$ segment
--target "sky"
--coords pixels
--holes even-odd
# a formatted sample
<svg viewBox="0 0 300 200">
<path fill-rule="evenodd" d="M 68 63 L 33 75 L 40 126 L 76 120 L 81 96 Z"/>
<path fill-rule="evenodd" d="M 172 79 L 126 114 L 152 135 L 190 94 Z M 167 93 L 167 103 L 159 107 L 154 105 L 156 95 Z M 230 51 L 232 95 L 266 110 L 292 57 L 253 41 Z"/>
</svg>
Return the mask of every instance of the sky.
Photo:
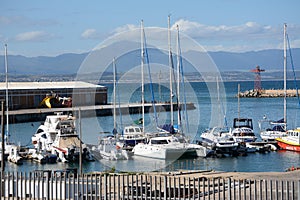
<svg viewBox="0 0 300 200">
<path fill-rule="evenodd" d="M 14 0 L 0 0 L 0 40 L 2 45 L 8 44 L 8 53 L 14 55 L 21 55 L 30 57 L 41 56 L 55 56 L 65 53 L 82 53 L 87 52 L 109 37 L 122 31 L 131 30 L 140 26 L 140 21 L 144 20 L 144 27 L 160 27 L 167 28 L 168 15 L 171 15 L 171 27 L 179 25 L 181 32 L 187 35 L 196 41 L 208 51 L 222 51 L 239 52 L 254 51 L 266 49 L 277 49 L 283 47 L 283 24 L 287 22 L 287 30 L 292 48 L 300 48 L 300 0 L 294 0 L 250 0 L 189 0 L 183 1 L 171 0 L 151 0 L 147 1 L 141 0 L 108 0 L 104 1 L 98 0 L 81 1 L 77 0 L 53 0 L 49 1 L 33 0 L 22 1 Z M 4 50 L 0 53 L 3 55 Z"/>
</svg>

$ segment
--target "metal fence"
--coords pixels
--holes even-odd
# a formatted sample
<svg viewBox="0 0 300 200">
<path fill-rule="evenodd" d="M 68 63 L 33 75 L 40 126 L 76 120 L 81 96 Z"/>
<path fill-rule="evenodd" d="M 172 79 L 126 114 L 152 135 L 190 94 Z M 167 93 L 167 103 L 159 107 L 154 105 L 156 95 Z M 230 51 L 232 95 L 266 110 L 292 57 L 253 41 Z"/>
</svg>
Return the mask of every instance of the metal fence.
<svg viewBox="0 0 300 200">
<path fill-rule="evenodd" d="M 1 199 L 39 199 L 52 200 L 65 199 L 80 200 L 84 199 L 97 200 L 155 199 L 170 199 L 174 200 L 179 199 L 239 199 L 262 199 L 266 200 L 279 199 L 286 200 L 299 199 L 300 185 L 300 180 L 291 181 L 273 180 L 235 180 L 231 178 L 208 178 L 204 176 L 199 177 L 195 177 L 191 174 L 187 176 L 177 175 L 157 175 L 135 174 L 99 174 L 95 173 L 79 175 L 70 173 L 55 173 L 47 172 L 32 172 L 28 173 L 20 172 L 6 172 L 1 175 L 0 187 L 1 191 Z"/>
</svg>

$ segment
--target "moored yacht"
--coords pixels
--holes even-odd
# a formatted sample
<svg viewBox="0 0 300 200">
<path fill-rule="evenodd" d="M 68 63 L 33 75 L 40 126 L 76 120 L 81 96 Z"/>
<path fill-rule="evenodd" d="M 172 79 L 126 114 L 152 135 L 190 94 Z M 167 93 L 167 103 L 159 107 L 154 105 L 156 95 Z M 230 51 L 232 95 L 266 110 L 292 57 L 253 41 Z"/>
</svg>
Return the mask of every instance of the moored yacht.
<svg viewBox="0 0 300 200">
<path fill-rule="evenodd" d="M 80 140 L 75 128 L 75 118 L 69 115 L 62 115 L 60 112 L 55 115 L 48 115 L 44 123 L 39 126 L 36 132 L 32 137 L 32 143 L 36 149 L 58 155 L 57 156 L 59 161 L 68 162 L 79 161 L 80 153 L 80 146 L 82 149 L 82 160 L 92 161 L 94 160 L 92 155 L 86 145 Z"/>
<path fill-rule="evenodd" d="M 177 138 L 173 136 L 160 136 L 158 137 L 153 137 L 149 139 L 148 143 L 140 143 L 134 146 L 133 150 L 132 150 L 135 156 L 140 156 L 159 159 L 166 159 L 164 160 L 173 159 L 177 159 L 183 155 L 186 152 L 187 148 L 186 146 L 179 142 L 178 138 Z"/>
<path fill-rule="evenodd" d="M 264 118 L 264 119 L 259 121 L 260 135 L 262 140 L 267 142 L 274 141 L 275 141 L 276 138 L 279 138 L 287 136 L 286 128 L 286 124 L 284 121 L 284 119 L 281 119 L 277 121 L 269 120 L 265 117 Z"/>
<path fill-rule="evenodd" d="M 110 136 L 99 138 L 99 141 L 98 146 L 93 146 L 92 150 L 95 152 L 99 153 L 101 158 L 109 160 L 128 160 L 130 157 L 129 152 L 128 152 L 121 147 L 117 145 L 117 141 L 115 137 L 110 135 Z"/>
<path fill-rule="evenodd" d="M 7 159 L 9 161 L 18 165 L 22 164 L 22 158 L 19 154 L 19 147 L 15 145 L 11 147 L 9 151 L 10 151 L 8 156 Z"/>
<path fill-rule="evenodd" d="M 253 124 L 252 119 L 248 118 L 234 118 L 233 128 L 231 132 L 231 134 L 235 141 L 240 143 L 241 142 L 245 143 L 246 142 L 255 142 L 257 138 L 253 130 Z"/>
<path fill-rule="evenodd" d="M 201 137 L 202 141 L 202 145 L 206 146 L 210 149 L 215 150 L 221 153 L 227 153 L 231 154 L 235 152 L 237 150 L 238 146 L 238 144 L 229 133 L 229 132 L 226 128 L 220 127 L 214 127 L 210 129 L 209 129 L 202 133 L 200 137 Z"/>
<path fill-rule="evenodd" d="M 117 138 L 118 140 L 117 145 L 122 148 L 128 150 L 132 150 L 135 145 L 139 143 L 145 143 L 146 141 L 146 137 L 143 131 L 143 128 L 140 127 L 135 125 L 130 125 L 132 126 L 128 126 L 124 127 L 122 134 L 118 135 Z"/>
<path fill-rule="evenodd" d="M 278 144 L 278 146 L 282 149 L 294 151 L 299 151 L 300 153 L 300 127 L 297 128 L 293 130 L 288 130 L 287 132 L 287 136 L 279 138 L 276 138 L 276 140 Z"/>
</svg>

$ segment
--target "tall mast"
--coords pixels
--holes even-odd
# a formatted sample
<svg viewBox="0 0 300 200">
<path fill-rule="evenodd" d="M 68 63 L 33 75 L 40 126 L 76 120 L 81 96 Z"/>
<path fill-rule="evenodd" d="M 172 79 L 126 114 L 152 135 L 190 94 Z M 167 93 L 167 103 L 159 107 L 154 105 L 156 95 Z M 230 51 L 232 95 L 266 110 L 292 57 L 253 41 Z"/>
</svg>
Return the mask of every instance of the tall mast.
<svg viewBox="0 0 300 200">
<path fill-rule="evenodd" d="M 8 127 L 9 121 L 9 117 L 8 112 L 9 108 L 8 95 L 8 66 L 7 51 L 7 44 L 5 44 L 5 74 L 6 90 L 6 140 L 8 140 L 9 130 L 9 125 Z"/>
<path fill-rule="evenodd" d="M 218 120 L 220 124 L 220 127 L 222 127 L 221 122 L 221 114 L 222 114 L 220 102 L 219 86 L 219 79 L 218 75 L 216 79 L 217 85 L 217 97 L 219 109 L 219 117 L 218 115 L 219 119 Z"/>
<path fill-rule="evenodd" d="M 240 84 L 238 84 L 238 120 L 240 117 Z"/>
<path fill-rule="evenodd" d="M 288 24 L 284 23 L 284 123 L 287 123 L 287 112 L 286 105 L 287 107 L 286 103 L 287 105 L 286 98 L 287 94 L 286 93 L 287 88 L 286 84 L 287 74 L 287 51 L 286 53 L 287 49 L 286 36 L 286 31 L 287 25 Z"/>
<path fill-rule="evenodd" d="M 113 111 L 114 127 L 114 132 L 115 134 L 117 129 L 116 128 L 116 67 L 115 58 L 113 58 L 113 73 L 114 79 L 113 77 L 114 81 L 113 79 L 114 82 L 113 85 L 114 83 L 113 88 L 114 88 L 113 91 Z"/>
<path fill-rule="evenodd" d="M 181 57 L 180 52 L 179 33 L 179 27 L 177 24 L 177 99 L 178 99 L 177 103 L 178 105 L 177 104 L 178 113 L 177 111 L 178 117 L 178 128 L 180 128 L 181 124 L 181 118 L 180 111 L 181 113 L 180 97 L 180 55 Z"/>
<path fill-rule="evenodd" d="M 144 28 L 143 19 L 141 22 L 141 80 L 142 78 L 141 82 L 142 86 L 141 84 L 142 89 L 141 87 L 142 108 L 142 122 L 143 132 L 145 127 L 145 123 L 144 116 L 145 116 L 144 111 L 145 113 L 144 106 L 144 58 L 145 54 L 144 49 Z"/>
<path fill-rule="evenodd" d="M 170 22 L 170 14 L 168 17 L 168 41 L 169 57 L 169 65 L 170 73 L 169 71 L 170 87 L 170 110 L 171 120 L 171 124 L 172 126 L 174 122 L 173 115 L 173 90 L 172 81 L 173 83 L 172 74 L 173 70 L 172 61 L 171 44 L 171 39 Z"/>
</svg>

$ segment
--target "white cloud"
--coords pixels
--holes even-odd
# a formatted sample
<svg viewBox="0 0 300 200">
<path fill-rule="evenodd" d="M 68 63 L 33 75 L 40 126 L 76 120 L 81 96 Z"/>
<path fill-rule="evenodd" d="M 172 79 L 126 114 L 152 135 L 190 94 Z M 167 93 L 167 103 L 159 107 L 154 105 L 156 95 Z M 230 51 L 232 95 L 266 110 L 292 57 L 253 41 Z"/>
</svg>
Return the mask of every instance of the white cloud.
<svg viewBox="0 0 300 200">
<path fill-rule="evenodd" d="M 140 28 L 140 26 L 138 26 L 131 24 L 127 24 L 125 25 L 117 28 L 112 32 L 116 33 L 120 33 L 121 32 L 134 30 Z"/>
<path fill-rule="evenodd" d="M 279 34 L 282 32 L 279 28 L 281 27 L 274 27 L 267 25 L 261 25 L 255 22 L 247 22 L 244 24 L 233 26 L 220 25 L 218 26 L 205 25 L 197 22 L 193 22 L 183 19 L 179 19 L 181 20 L 176 21 L 172 27 L 174 30 L 178 24 L 180 29 L 184 33 L 194 38 L 213 38 L 211 39 L 220 38 L 218 39 L 227 38 L 238 39 L 243 38 L 256 37 L 254 38 L 260 37 L 264 37 L 269 38 L 270 36 L 277 37 L 279 36 L 274 34 Z"/>
<path fill-rule="evenodd" d="M 16 41 L 23 41 L 40 42 L 44 42 L 54 38 L 54 35 L 48 33 L 43 31 L 33 31 L 29 32 L 26 32 L 18 34 L 15 38 Z"/>
<path fill-rule="evenodd" d="M 94 29 L 89 29 L 85 30 L 81 35 L 81 38 L 86 39 L 91 39 L 96 37 L 97 35 L 97 31 Z"/>
<path fill-rule="evenodd" d="M 256 22 L 247 22 L 243 24 L 231 26 L 225 25 L 211 26 L 213 25 L 207 25 L 196 22 L 180 19 L 174 23 L 174 25 L 170 28 L 175 29 L 177 25 L 179 25 L 180 31 L 186 35 L 196 40 L 205 47 L 206 50 L 211 51 L 236 51 L 234 52 L 248 51 L 277 48 L 282 48 L 281 44 L 283 40 L 283 24 L 274 26 L 268 25 L 263 25 Z M 290 45 L 294 48 L 300 48 L 299 40 L 300 42 L 299 34 L 300 36 L 300 25 L 290 24 L 288 27 L 288 32 L 290 36 L 290 40 L 293 40 Z"/>
<path fill-rule="evenodd" d="M 181 19 L 172 24 L 171 28 L 174 32 L 178 24 L 181 34 L 181 39 L 182 51 L 199 50 L 199 46 L 202 46 L 204 51 L 226 51 L 237 52 L 254 51 L 266 49 L 275 49 L 282 48 L 283 34 L 283 25 L 264 25 L 251 21 L 238 25 L 234 25 L 230 26 L 226 25 L 207 25 L 192 21 Z M 125 40 L 136 42 L 140 42 L 140 25 L 127 24 L 126 25 L 116 28 L 111 35 L 114 41 Z M 145 27 L 146 36 L 148 45 L 151 45 L 161 49 L 167 49 L 167 31 L 166 27 L 161 28 L 159 27 Z M 300 26 L 291 24 L 287 27 L 293 41 L 291 44 L 293 48 L 299 48 L 300 46 L 299 42 Z M 82 35 L 82 37 L 89 38 L 95 37 L 97 31 L 93 29 L 87 29 Z M 187 43 L 191 37 L 196 43 L 191 42 L 187 44 Z M 171 38 L 175 40 L 175 37 Z"/>
</svg>

